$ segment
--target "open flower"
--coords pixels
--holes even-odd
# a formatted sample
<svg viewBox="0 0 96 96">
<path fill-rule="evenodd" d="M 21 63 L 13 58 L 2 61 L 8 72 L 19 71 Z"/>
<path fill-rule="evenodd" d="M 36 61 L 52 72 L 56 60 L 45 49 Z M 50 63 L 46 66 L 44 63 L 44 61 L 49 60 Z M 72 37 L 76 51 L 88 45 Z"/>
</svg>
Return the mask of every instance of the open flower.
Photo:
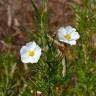
<svg viewBox="0 0 96 96">
<path fill-rule="evenodd" d="M 41 55 L 41 48 L 33 41 L 34 42 L 30 42 L 25 45 L 27 46 L 22 46 L 21 50 L 20 48 L 21 61 L 24 63 L 37 63 Z"/>
<path fill-rule="evenodd" d="M 76 44 L 76 40 L 79 39 L 80 35 L 79 35 L 77 31 L 76 33 L 76 29 L 70 26 L 68 26 L 64 28 L 64 27 L 59 28 L 57 35 L 59 40 L 59 41 L 64 42 L 71 45 L 75 45 Z"/>
<path fill-rule="evenodd" d="M 40 95 L 41 96 L 42 92 L 41 91 L 37 91 L 37 95 L 39 96 Z"/>
</svg>

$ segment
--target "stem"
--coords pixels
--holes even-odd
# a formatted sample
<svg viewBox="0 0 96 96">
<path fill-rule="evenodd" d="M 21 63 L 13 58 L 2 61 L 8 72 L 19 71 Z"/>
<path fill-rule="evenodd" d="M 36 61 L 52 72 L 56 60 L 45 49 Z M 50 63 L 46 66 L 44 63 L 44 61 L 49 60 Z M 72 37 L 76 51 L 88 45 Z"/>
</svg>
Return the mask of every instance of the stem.
<svg viewBox="0 0 96 96">
<path fill-rule="evenodd" d="M 49 71 L 49 75 L 48 82 L 49 83 L 48 90 L 48 96 L 51 96 L 51 88 L 50 83 L 51 77 L 50 79 L 51 75 L 50 72 L 51 74 L 51 68 L 52 67 L 48 66 L 49 68 L 48 67 Z M 51 64 L 47 64 L 49 65 Z"/>
<path fill-rule="evenodd" d="M 34 10 L 35 14 L 35 15 L 37 19 L 39 23 L 40 21 L 40 17 L 41 17 L 39 12 L 33 0 L 31 0 L 31 3 L 35 11 Z"/>
</svg>

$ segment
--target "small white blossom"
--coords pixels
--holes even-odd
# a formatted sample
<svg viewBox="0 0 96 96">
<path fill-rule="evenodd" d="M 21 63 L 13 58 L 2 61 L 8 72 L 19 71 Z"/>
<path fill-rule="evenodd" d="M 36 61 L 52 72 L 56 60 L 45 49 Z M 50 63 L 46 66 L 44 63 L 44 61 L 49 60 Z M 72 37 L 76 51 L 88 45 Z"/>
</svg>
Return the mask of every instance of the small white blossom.
<svg viewBox="0 0 96 96">
<path fill-rule="evenodd" d="M 41 91 L 37 91 L 37 95 L 41 95 L 43 93 Z"/>
<path fill-rule="evenodd" d="M 25 45 L 27 46 L 22 46 L 21 50 L 20 48 L 21 61 L 24 63 L 37 63 L 41 55 L 41 48 L 33 41 L 34 42 L 30 42 Z"/>
<path fill-rule="evenodd" d="M 64 42 L 71 45 L 76 45 L 76 40 L 79 39 L 80 35 L 79 35 L 77 31 L 76 33 L 76 29 L 70 26 L 66 26 L 68 27 L 63 27 L 59 28 L 57 35 L 59 41 Z"/>
<path fill-rule="evenodd" d="M 32 93 L 35 91 L 31 90 L 31 94 Z"/>
</svg>

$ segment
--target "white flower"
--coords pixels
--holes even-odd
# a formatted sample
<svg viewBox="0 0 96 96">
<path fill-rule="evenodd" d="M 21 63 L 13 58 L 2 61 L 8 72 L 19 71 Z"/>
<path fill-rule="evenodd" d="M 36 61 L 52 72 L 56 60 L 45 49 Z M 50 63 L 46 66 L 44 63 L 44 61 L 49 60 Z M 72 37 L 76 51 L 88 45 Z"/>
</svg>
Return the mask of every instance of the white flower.
<svg viewBox="0 0 96 96">
<path fill-rule="evenodd" d="M 32 93 L 35 91 L 31 90 L 31 94 Z"/>
<path fill-rule="evenodd" d="M 25 45 L 27 46 L 22 46 L 21 51 L 20 49 L 21 61 L 24 63 L 37 63 L 41 55 L 41 48 L 33 41 L 34 42 L 30 42 Z"/>
<path fill-rule="evenodd" d="M 37 95 L 39 95 L 43 93 L 41 91 L 37 91 Z"/>
<path fill-rule="evenodd" d="M 70 26 L 68 26 L 64 28 L 64 27 L 59 28 L 58 33 L 57 32 L 58 39 L 59 41 L 67 43 L 71 45 L 75 45 L 76 44 L 76 40 L 79 39 L 80 35 L 79 35 L 77 31 L 76 33 L 76 29 Z"/>
</svg>

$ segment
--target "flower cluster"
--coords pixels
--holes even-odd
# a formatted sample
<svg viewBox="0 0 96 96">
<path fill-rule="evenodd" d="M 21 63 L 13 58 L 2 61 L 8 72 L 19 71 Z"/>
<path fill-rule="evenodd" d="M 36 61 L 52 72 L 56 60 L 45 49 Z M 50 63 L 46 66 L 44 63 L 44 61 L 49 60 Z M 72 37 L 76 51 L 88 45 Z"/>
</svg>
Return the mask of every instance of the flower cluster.
<svg viewBox="0 0 96 96">
<path fill-rule="evenodd" d="M 37 63 L 40 58 L 42 51 L 41 53 L 41 49 L 34 41 L 32 42 L 27 43 L 24 47 L 23 45 L 20 51 L 21 57 L 21 61 L 24 63 Z M 76 40 L 79 39 L 80 35 L 79 35 L 77 31 L 76 33 L 76 29 L 70 26 L 66 26 L 68 27 L 63 27 L 59 28 L 57 33 L 57 37 L 60 42 L 66 43 L 71 45 L 75 45 L 76 44 Z"/>
</svg>

